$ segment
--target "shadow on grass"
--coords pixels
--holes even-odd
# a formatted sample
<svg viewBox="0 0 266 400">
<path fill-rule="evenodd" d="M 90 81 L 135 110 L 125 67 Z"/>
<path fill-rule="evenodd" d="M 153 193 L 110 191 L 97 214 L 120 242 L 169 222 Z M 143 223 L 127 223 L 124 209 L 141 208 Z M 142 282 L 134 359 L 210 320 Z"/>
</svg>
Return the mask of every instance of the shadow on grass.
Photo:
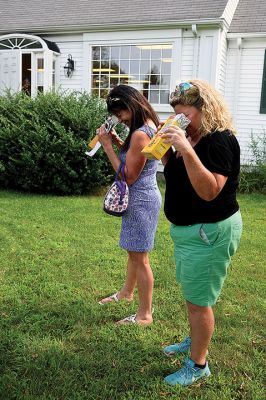
<svg viewBox="0 0 266 400">
<path fill-rule="evenodd" d="M 18 307 L 8 314 L 2 313 L 0 350 L 1 390 L 1 399 L 119 399 L 133 398 L 137 399 L 150 392 L 154 392 L 155 385 L 159 389 L 163 375 L 169 372 L 168 360 L 164 360 L 159 344 L 152 339 L 153 327 L 126 326 L 117 328 L 114 323 L 118 318 L 118 313 L 128 312 L 128 307 L 116 308 L 110 306 L 108 312 L 99 306 L 89 306 L 85 304 L 65 304 L 61 306 L 48 304 L 37 307 L 31 307 L 25 304 Z"/>
</svg>

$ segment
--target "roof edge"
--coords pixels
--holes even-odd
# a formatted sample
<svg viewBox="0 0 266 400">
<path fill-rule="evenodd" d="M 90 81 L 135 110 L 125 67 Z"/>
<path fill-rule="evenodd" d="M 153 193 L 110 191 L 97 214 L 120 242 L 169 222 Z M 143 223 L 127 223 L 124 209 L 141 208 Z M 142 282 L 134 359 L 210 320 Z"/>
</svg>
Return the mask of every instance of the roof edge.
<svg viewBox="0 0 266 400">
<path fill-rule="evenodd" d="M 189 20 L 175 21 L 153 22 L 134 24 L 136 23 L 124 24 L 119 24 L 121 23 L 107 25 L 103 27 L 102 24 L 89 25 L 70 25 L 66 28 L 65 26 L 54 26 L 35 28 L 20 28 L 16 27 L 16 33 L 25 33 L 29 32 L 50 34 L 59 33 L 70 33 L 99 32 L 114 31 L 112 30 L 120 31 L 139 30 L 160 29 L 164 29 L 167 27 L 168 29 L 175 28 L 184 28 L 194 24 L 203 28 L 206 27 L 223 27 L 227 24 L 223 18 L 217 18 L 219 19 Z M 0 27 L 0 34 L 10 33 L 10 30 L 2 29 Z"/>
<path fill-rule="evenodd" d="M 248 32 L 244 33 L 238 32 L 240 33 L 227 33 L 227 39 L 247 38 L 255 38 L 266 37 L 266 32 Z"/>
</svg>

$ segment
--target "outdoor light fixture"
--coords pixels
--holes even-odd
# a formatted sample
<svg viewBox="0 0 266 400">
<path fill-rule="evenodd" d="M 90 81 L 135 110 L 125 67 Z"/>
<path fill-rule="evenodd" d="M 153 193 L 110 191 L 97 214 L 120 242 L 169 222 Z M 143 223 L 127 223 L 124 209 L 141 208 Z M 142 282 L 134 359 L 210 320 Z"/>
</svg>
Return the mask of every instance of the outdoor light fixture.
<svg viewBox="0 0 266 400">
<path fill-rule="evenodd" d="M 67 60 L 67 61 L 64 67 L 64 72 L 65 76 L 69 78 L 73 75 L 74 67 L 74 62 L 72 58 L 72 56 L 73 55 L 69 54 Z"/>
</svg>

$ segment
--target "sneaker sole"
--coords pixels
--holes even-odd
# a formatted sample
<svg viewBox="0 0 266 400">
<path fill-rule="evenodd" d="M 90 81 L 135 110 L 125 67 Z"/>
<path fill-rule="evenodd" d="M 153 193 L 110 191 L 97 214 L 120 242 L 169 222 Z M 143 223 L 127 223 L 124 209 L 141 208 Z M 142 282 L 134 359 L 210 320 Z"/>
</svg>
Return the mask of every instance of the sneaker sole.
<svg viewBox="0 0 266 400">
<path fill-rule="evenodd" d="M 183 354 L 188 353 L 190 349 L 186 350 L 188 351 L 182 351 L 172 352 L 168 352 L 168 353 L 163 350 L 163 354 L 168 357 L 171 357 L 178 354 Z M 209 354 L 209 351 L 207 350 L 206 356 L 210 355 Z"/>
</svg>

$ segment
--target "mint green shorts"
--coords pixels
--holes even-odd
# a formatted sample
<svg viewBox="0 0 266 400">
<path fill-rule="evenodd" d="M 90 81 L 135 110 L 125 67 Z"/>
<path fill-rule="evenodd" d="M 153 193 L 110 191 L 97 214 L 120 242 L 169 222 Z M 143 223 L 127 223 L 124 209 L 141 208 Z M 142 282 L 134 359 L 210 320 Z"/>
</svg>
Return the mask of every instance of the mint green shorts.
<svg viewBox="0 0 266 400">
<path fill-rule="evenodd" d="M 185 299 L 193 304 L 204 306 L 211 306 L 215 304 L 220 294 L 224 281 L 226 277 L 231 258 L 238 248 L 242 232 L 242 220 L 240 210 L 230 217 L 222 221 L 215 223 L 210 223 L 196 224 L 189 226 L 177 226 L 171 223 L 170 230 L 170 234 L 174 244 L 174 252 L 176 264 L 176 277 L 178 282 L 180 282 L 183 294 Z"/>
</svg>

